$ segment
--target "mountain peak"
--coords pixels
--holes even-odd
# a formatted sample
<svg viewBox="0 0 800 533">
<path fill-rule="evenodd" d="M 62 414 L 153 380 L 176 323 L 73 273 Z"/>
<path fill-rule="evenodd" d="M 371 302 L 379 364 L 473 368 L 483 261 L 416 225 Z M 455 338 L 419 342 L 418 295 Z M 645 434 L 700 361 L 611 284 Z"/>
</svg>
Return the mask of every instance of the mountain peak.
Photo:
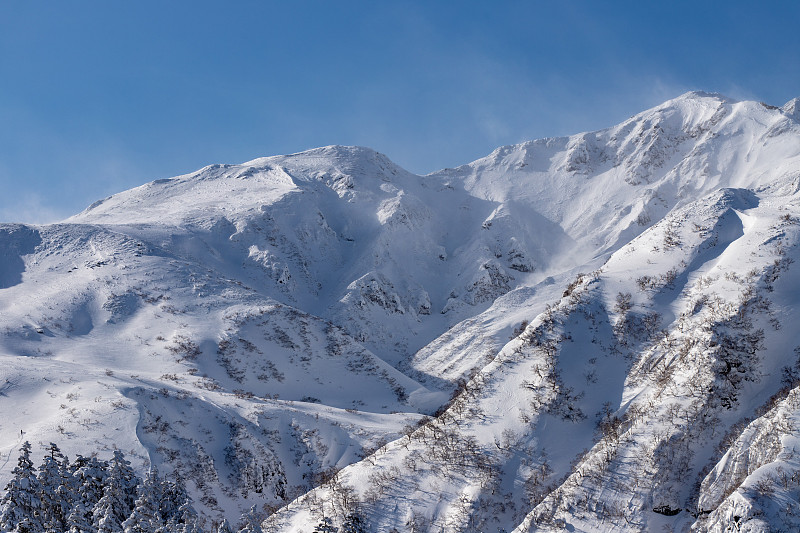
<svg viewBox="0 0 800 533">
<path fill-rule="evenodd" d="M 800 97 L 796 97 L 787 102 L 781 109 L 782 113 L 787 116 L 797 121 L 800 121 Z"/>
<path fill-rule="evenodd" d="M 134 468 L 153 466 L 191 481 L 189 489 L 207 519 L 234 519 L 250 506 L 278 508 L 300 499 L 271 518 L 274 531 L 309 531 L 315 526 L 306 509 L 334 510 L 345 493 L 372 522 L 369 529 L 476 530 L 557 531 L 643 531 L 663 529 L 721 530 L 729 515 L 744 524 L 750 516 L 735 506 L 746 500 L 757 517 L 773 512 L 759 507 L 773 493 L 782 502 L 796 502 L 796 485 L 766 474 L 771 464 L 796 473 L 789 451 L 798 433 L 784 420 L 800 418 L 800 370 L 792 347 L 800 345 L 800 334 L 791 327 L 800 308 L 800 130 L 796 123 L 798 98 L 779 108 L 693 90 L 607 129 L 501 147 L 476 162 L 418 177 L 369 147 L 333 145 L 236 164 L 215 165 L 116 194 L 62 224 L 36 227 L 0 226 L 0 397 L 4 406 L 0 450 L 5 460 L 20 441 L 62 441 L 66 454 L 85 453 L 93 446 L 130 450 Z M 0 463 L 0 488 L 13 473 L 13 460 Z M 798 530 L 800 508 L 793 507 L 785 528 Z M 314 488 L 341 466 L 331 485 Z"/>
<path fill-rule="evenodd" d="M 332 161 L 353 161 L 363 159 L 372 159 L 378 157 L 387 157 L 368 147 L 349 145 L 329 145 L 327 146 L 317 147 L 289 154 L 273 156 L 261 157 L 243 163 L 241 164 L 250 166 L 278 160 L 295 160 L 309 158 L 326 158 Z"/>
<path fill-rule="evenodd" d="M 699 90 L 691 90 L 693 91 L 688 91 L 675 98 L 674 100 L 682 100 L 705 99 L 714 99 L 722 101 L 730 101 L 731 99 L 720 93 L 714 92 L 710 92 Z"/>
</svg>

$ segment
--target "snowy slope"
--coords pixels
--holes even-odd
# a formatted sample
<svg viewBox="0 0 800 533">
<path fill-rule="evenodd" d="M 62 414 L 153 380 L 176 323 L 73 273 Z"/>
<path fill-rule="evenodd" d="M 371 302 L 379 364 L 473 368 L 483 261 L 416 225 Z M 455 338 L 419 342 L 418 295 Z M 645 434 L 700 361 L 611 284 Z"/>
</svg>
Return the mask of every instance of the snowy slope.
<svg viewBox="0 0 800 533">
<path fill-rule="evenodd" d="M 217 165 L 113 195 L 58 225 L 0 225 L 0 410 L 0 482 L 8 478 L 21 441 L 56 442 L 69 454 L 121 447 L 141 470 L 151 461 L 163 472 L 179 471 L 205 516 L 235 519 L 255 502 L 266 514 L 284 506 L 266 522 L 278 530 L 311 531 L 324 514 L 339 523 L 356 508 L 374 530 L 517 531 L 650 531 L 664 528 L 722 531 L 731 524 L 793 529 L 800 482 L 794 451 L 800 375 L 793 322 L 800 302 L 795 258 L 800 230 L 800 128 L 797 99 L 780 108 L 703 93 L 688 93 L 606 130 L 503 147 L 471 164 L 417 177 L 367 148 L 333 146 L 234 165 Z"/>
</svg>

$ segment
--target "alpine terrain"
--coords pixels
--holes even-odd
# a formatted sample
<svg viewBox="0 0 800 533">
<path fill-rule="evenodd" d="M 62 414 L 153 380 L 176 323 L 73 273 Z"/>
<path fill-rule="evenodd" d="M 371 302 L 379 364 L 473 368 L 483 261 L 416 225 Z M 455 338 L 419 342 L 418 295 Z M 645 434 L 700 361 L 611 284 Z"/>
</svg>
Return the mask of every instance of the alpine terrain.
<svg viewBox="0 0 800 533">
<path fill-rule="evenodd" d="M 222 519 L 247 531 L 549 532 L 554 531 L 800 531 L 800 152 L 800 98 L 779 107 L 693 91 L 602 131 L 504 146 L 472 164 L 416 176 L 369 148 L 333 146 L 230 165 L 213 165 L 188 175 L 158 180 L 97 202 L 79 214 L 54 225 L 0 224 L 0 487 L 24 492 L 18 478 L 27 453 L 42 477 L 56 457 L 94 456 L 142 477 L 139 492 L 160 477 L 186 489 L 204 531 L 215 531 Z M 95 531 L 98 513 L 87 509 L 85 525 L 72 531 Z"/>
</svg>

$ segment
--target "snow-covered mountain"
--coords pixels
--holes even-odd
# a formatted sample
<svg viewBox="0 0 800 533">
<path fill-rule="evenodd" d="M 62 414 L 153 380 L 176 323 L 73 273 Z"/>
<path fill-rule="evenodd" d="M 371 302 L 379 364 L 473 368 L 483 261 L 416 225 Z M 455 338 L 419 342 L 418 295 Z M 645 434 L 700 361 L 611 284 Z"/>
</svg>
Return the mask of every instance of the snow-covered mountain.
<svg viewBox="0 0 800 533">
<path fill-rule="evenodd" d="M 141 473 L 152 462 L 163 473 L 179 473 L 209 524 L 224 514 L 232 521 L 255 503 L 275 531 L 311 531 L 325 515 L 338 525 L 354 510 L 376 531 L 546 531 L 765 530 L 800 528 L 800 333 L 793 327 L 800 306 L 800 154 L 800 99 L 778 107 L 698 92 L 683 95 L 606 130 L 503 147 L 468 165 L 417 177 L 368 148 L 334 146 L 234 165 L 214 165 L 188 175 L 153 182 L 102 200 L 62 223 L 44 226 L 0 225 L 0 483 L 9 478 L 22 442 L 56 442 L 67 455 L 122 449 Z"/>
</svg>

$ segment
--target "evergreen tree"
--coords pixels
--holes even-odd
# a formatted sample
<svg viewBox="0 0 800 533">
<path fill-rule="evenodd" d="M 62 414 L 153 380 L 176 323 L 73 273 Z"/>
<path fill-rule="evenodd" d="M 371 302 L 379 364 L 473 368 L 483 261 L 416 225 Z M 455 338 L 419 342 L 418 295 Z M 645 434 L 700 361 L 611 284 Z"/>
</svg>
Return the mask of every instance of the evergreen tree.
<svg viewBox="0 0 800 533">
<path fill-rule="evenodd" d="M 76 496 L 71 509 L 67 517 L 67 527 L 70 533 L 94 533 L 95 529 L 93 525 L 93 510 L 103 495 L 104 485 L 108 475 L 106 470 L 109 464 L 99 461 L 96 457 L 87 458 L 79 455 L 70 468 L 75 485 Z"/>
<path fill-rule="evenodd" d="M 260 523 L 261 522 L 258 518 L 255 505 L 253 505 L 248 512 L 241 516 L 242 526 L 237 533 L 263 533 Z"/>
<path fill-rule="evenodd" d="M 91 508 L 87 508 L 84 501 L 77 499 L 74 504 L 66 520 L 67 530 L 70 533 L 95 533 L 96 531 L 92 521 L 92 515 Z"/>
<path fill-rule="evenodd" d="M 190 498 L 180 477 L 176 477 L 176 481 L 172 482 L 167 480 L 161 481 L 161 500 L 160 507 L 163 519 L 168 531 L 175 531 L 181 533 L 191 533 L 199 531 L 198 521 L 198 517 Z"/>
<path fill-rule="evenodd" d="M 131 514 L 122 524 L 123 529 L 125 533 L 155 533 L 164 526 L 159 506 L 161 498 L 161 484 L 155 467 L 153 466 L 148 473 L 144 481 L 139 487 L 138 496 Z"/>
<path fill-rule="evenodd" d="M 86 504 L 91 510 L 103 496 L 105 483 L 108 477 L 108 472 L 109 466 L 107 462 L 98 460 L 96 457 L 87 458 L 79 455 L 74 463 L 71 464 L 72 475 L 76 482 L 78 495 Z"/>
<path fill-rule="evenodd" d="M 69 528 L 68 518 L 72 509 L 80 499 L 78 479 L 74 477 L 70 462 L 66 456 L 62 457 L 59 473 L 62 481 L 61 485 L 56 491 L 60 502 L 59 517 L 60 523 L 63 528 L 58 531 L 63 531 Z"/>
<path fill-rule="evenodd" d="M 164 479 L 160 484 L 160 504 L 159 506 L 162 518 L 165 523 L 176 523 L 180 522 L 183 514 L 182 506 L 189 501 L 189 497 L 181 480 L 178 477 L 175 482 Z"/>
<path fill-rule="evenodd" d="M 5 488 L 6 492 L 0 503 L 0 529 L 7 531 L 17 531 L 21 533 L 38 533 L 44 530 L 40 519 L 41 513 L 41 503 L 39 499 L 40 488 L 33 464 L 30 458 L 31 445 L 26 440 L 22 447 L 17 467 L 12 471 L 14 475 Z"/>
<path fill-rule="evenodd" d="M 223 518 L 222 522 L 219 525 L 216 530 L 216 533 L 234 533 L 227 519 Z"/>
<path fill-rule="evenodd" d="M 116 451 L 109 462 L 79 456 L 72 465 L 53 442 L 49 445 L 38 472 L 30 459 L 31 445 L 27 441 L 22 447 L 17 466 L 0 502 L 0 532 L 27 533 L 201 533 L 198 516 L 182 483 L 161 481 L 155 468 L 151 469 L 144 482 L 140 481 L 121 452 Z M 243 532 L 262 533 L 254 506 L 246 516 Z M 223 533 L 233 533 L 225 521 L 221 526 Z"/>
<path fill-rule="evenodd" d="M 187 499 L 180 509 L 181 513 L 181 517 L 178 526 L 175 530 L 178 533 L 202 533 L 202 531 L 198 524 L 198 519 L 197 514 L 188 499 Z M 257 532 L 261 532 L 260 526 Z"/>
<path fill-rule="evenodd" d="M 93 524 L 98 533 L 123 533 L 122 523 L 126 520 L 132 510 L 132 506 L 127 502 L 121 482 L 115 477 L 110 477 L 105 488 L 104 495 L 95 507 L 93 511 Z"/>
<path fill-rule="evenodd" d="M 130 515 L 134 509 L 138 480 L 130 466 L 130 462 L 124 459 L 124 454 L 116 449 L 109 465 L 108 477 L 105 484 L 103 496 L 98 502 L 93 511 L 93 523 L 98 533 L 123 533 L 122 524 Z"/>
<path fill-rule="evenodd" d="M 73 476 L 69 468 L 69 461 L 61 452 L 56 444 L 50 443 L 37 477 L 40 487 L 41 517 L 40 519 L 45 530 L 61 532 L 66 529 L 67 520 L 76 498 L 76 489 Z"/>
</svg>

